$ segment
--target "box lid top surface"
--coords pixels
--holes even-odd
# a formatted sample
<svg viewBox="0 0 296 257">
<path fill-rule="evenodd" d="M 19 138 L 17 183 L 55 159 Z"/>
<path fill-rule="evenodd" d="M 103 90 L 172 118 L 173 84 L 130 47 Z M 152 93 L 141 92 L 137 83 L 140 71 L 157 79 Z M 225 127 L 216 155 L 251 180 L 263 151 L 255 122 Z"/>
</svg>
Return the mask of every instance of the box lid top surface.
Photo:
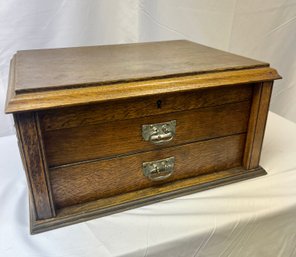
<svg viewBox="0 0 296 257">
<path fill-rule="evenodd" d="M 275 69 L 270 68 L 268 64 L 211 48 L 188 41 L 180 40 L 172 41 L 104 46 L 78 47 L 74 48 L 34 50 L 19 51 L 13 58 L 11 62 L 5 112 L 11 113 L 49 109 L 116 100 L 121 100 L 130 98 L 188 91 L 217 86 L 248 84 L 266 81 L 271 81 L 281 78 Z"/>
<path fill-rule="evenodd" d="M 204 46 L 193 42 L 182 40 L 171 41 L 115 45 L 97 46 L 68 48 L 19 51 L 16 55 L 15 68 L 15 93 L 49 90 L 115 83 L 129 81 L 144 80 L 154 78 L 170 77 L 219 71 L 235 70 L 268 66 L 268 64 Z"/>
</svg>

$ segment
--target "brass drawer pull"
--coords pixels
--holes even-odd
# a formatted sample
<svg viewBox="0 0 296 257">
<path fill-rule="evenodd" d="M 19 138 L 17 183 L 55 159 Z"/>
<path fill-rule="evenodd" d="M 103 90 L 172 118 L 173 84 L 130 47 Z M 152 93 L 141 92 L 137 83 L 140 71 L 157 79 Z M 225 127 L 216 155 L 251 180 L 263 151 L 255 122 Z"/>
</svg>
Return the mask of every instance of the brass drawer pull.
<svg viewBox="0 0 296 257">
<path fill-rule="evenodd" d="M 144 175 L 149 179 L 153 181 L 159 181 L 164 180 L 168 178 L 173 174 L 174 170 L 175 157 L 170 157 L 165 159 L 149 162 L 145 162 L 142 164 L 143 170 Z"/>
<path fill-rule="evenodd" d="M 148 141 L 154 144 L 163 144 L 168 142 L 172 140 L 175 135 L 176 131 L 176 120 L 172 120 L 172 121 L 161 123 L 142 125 L 142 136 L 145 141 Z"/>
</svg>

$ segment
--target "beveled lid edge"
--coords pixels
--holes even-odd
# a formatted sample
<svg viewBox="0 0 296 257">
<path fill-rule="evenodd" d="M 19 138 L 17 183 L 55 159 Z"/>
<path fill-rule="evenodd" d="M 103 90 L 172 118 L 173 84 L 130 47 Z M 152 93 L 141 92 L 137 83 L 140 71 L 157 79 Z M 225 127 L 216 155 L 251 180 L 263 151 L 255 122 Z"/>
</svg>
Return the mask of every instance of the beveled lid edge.
<svg viewBox="0 0 296 257">
<path fill-rule="evenodd" d="M 157 79 L 100 86 L 96 86 L 80 88 L 62 89 L 61 90 L 26 93 L 19 95 L 13 94 L 9 88 L 13 88 L 13 75 L 14 69 L 12 68 L 10 80 L 11 85 L 8 89 L 5 113 L 14 113 L 28 111 L 33 111 L 74 106 L 87 104 L 104 102 L 114 100 L 121 100 L 139 97 L 196 90 L 212 87 L 216 87 L 230 85 L 236 85 L 276 80 L 282 78 L 275 69 L 268 67 L 262 68 L 258 68 L 219 72 L 201 74 L 188 76 Z"/>
</svg>

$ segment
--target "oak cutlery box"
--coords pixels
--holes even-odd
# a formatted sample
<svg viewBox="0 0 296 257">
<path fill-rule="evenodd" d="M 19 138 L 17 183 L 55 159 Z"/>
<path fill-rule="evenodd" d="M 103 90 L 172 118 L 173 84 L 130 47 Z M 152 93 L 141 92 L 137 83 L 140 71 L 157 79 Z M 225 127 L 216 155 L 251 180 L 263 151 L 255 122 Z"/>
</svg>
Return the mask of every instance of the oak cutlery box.
<svg viewBox="0 0 296 257">
<path fill-rule="evenodd" d="M 6 112 L 13 113 L 20 151 L 27 177 L 30 198 L 31 232 L 36 233 L 166 199 L 266 174 L 259 164 L 260 155 L 273 81 L 281 77 L 268 64 L 214 49 L 184 40 L 160 42 L 119 45 L 20 51 L 15 54 L 11 62 Z"/>
</svg>

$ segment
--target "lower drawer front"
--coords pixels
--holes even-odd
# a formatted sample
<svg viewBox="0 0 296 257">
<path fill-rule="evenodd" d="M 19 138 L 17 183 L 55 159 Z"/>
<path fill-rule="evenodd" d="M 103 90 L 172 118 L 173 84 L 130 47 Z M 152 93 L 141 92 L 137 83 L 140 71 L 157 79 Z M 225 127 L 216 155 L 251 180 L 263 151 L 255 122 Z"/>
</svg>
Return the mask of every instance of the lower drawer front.
<svg viewBox="0 0 296 257">
<path fill-rule="evenodd" d="M 230 136 L 188 144 L 179 146 L 122 157 L 73 165 L 50 169 L 50 177 L 54 201 L 57 208 L 61 208 L 102 198 L 104 198 L 150 187 L 158 186 L 163 183 L 207 173 L 240 166 L 242 158 L 245 139 L 245 134 Z M 144 176 L 142 165 L 146 162 L 156 161 L 174 156 L 174 172 L 170 177 L 162 181 L 152 181 Z"/>
</svg>

